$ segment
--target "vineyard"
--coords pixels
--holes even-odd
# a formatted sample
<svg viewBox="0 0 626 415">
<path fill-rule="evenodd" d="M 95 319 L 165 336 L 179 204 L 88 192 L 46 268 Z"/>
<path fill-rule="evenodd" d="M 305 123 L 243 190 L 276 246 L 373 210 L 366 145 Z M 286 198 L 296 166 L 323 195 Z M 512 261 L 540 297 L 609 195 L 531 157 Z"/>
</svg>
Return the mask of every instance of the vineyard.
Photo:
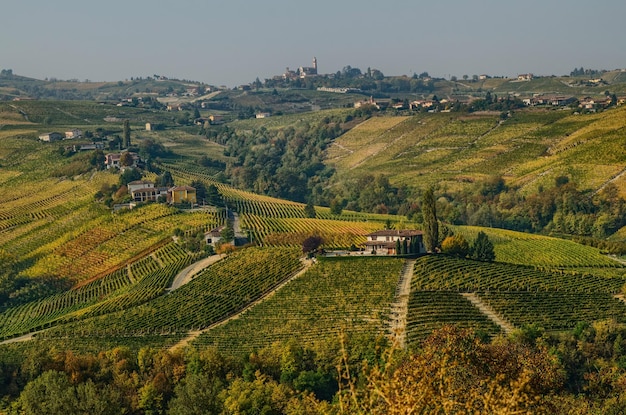
<svg viewBox="0 0 626 415">
<path fill-rule="evenodd" d="M 402 219 L 393 215 L 389 215 L 344 211 L 340 215 L 332 214 L 328 207 L 316 207 L 316 218 L 307 218 L 304 210 L 305 204 L 278 199 L 239 190 L 215 181 L 211 176 L 191 169 L 165 163 L 161 165 L 170 171 L 180 183 L 190 183 L 194 180 L 201 180 L 207 185 L 215 185 L 225 200 L 240 216 L 242 229 L 250 238 L 252 242 L 273 246 L 300 246 L 303 240 L 313 234 L 320 235 L 324 240 L 324 247 L 331 249 L 346 249 L 353 245 L 358 246 L 365 241 L 365 235 L 381 228 L 387 222 L 396 223 Z"/>
<path fill-rule="evenodd" d="M 563 268 L 583 268 L 587 267 L 615 269 L 616 273 L 621 273 L 621 264 L 601 253 L 599 249 L 579 244 L 572 241 L 544 236 L 493 228 L 483 228 L 467 226 L 455 227 L 455 231 L 462 235 L 468 240 L 474 240 L 479 231 L 485 232 L 494 244 L 496 255 L 496 259 L 500 262 L 504 262 L 513 264 L 528 265 L 544 269 Z"/>
<path fill-rule="evenodd" d="M 409 312 L 407 319 L 406 331 L 408 344 L 417 344 L 431 333 L 447 324 L 453 324 L 463 328 L 469 328 L 490 337 L 500 333 L 500 328 L 490 320 L 469 301 L 458 292 L 446 291 L 432 291 L 413 289 L 409 298 Z"/>
<path fill-rule="evenodd" d="M 154 162 L 154 167 L 171 173 L 178 185 L 198 180 L 216 186 L 227 207 L 237 213 L 242 230 L 257 247 L 242 249 L 197 274 L 187 285 L 165 294 L 175 275 L 202 255 L 189 253 L 171 238 L 177 228 L 187 237 L 223 225 L 228 214 L 222 209 L 184 211 L 160 204 L 146 204 L 130 211 L 113 213 L 93 197 L 101 188 L 118 184 L 118 174 L 93 171 L 80 176 L 53 178 L 50 174 L 71 161 L 57 150 L 63 144 L 39 143 L 36 139 L 44 124 L 52 130 L 75 125 L 93 129 L 106 124 L 104 117 L 130 118 L 134 123 L 163 121 L 164 114 L 88 103 L 23 101 L 11 106 L 0 104 L 0 117 L 11 127 L 0 132 L 0 250 L 16 258 L 17 277 L 30 281 L 58 281 L 72 285 L 69 291 L 41 294 L 37 301 L 9 301 L 0 314 L 0 337 L 6 339 L 44 329 L 38 337 L 63 344 L 115 344 L 139 345 L 143 341 L 166 346 L 186 336 L 190 330 L 206 329 L 250 306 L 301 269 L 301 244 L 310 235 L 321 235 L 326 249 L 345 249 L 362 244 L 366 235 L 389 224 L 406 228 L 421 227 L 398 216 L 346 211 L 334 215 L 328 207 L 315 206 L 315 216 L 306 213 L 304 204 L 246 192 L 216 180 L 217 168 L 205 169 L 192 159 L 208 151 L 223 163 L 229 161 L 218 144 L 208 141 L 192 127 L 132 134 L 138 144 L 149 137 L 177 154 Z M 623 108 L 590 115 L 573 115 L 565 111 L 520 111 L 507 118 L 495 113 L 457 114 L 446 113 L 372 117 L 333 141 L 327 152 L 326 163 L 351 178 L 375 172 L 386 174 L 394 184 L 406 184 L 412 191 L 433 183 L 452 192 L 493 174 L 501 175 L 508 185 L 519 185 L 521 194 L 530 194 L 565 173 L 585 189 L 597 189 L 624 169 Z M 453 230 L 471 242 L 483 230 L 494 244 L 497 263 L 482 263 L 436 255 L 417 259 L 409 302 L 407 336 L 413 344 L 447 322 L 473 328 L 490 338 L 501 330 L 461 294 L 472 293 L 499 316 L 516 327 L 535 322 L 550 331 L 569 329 L 582 320 L 613 318 L 625 322 L 625 305 L 613 297 L 626 284 L 626 267 L 595 248 L 560 239 L 496 229 L 454 225 Z M 198 347 L 216 346 L 235 353 L 247 352 L 292 337 L 309 344 L 345 333 L 382 334 L 403 261 L 395 258 L 325 258 L 238 318 L 209 330 L 195 341 Z M 232 127 L 240 131 L 294 127 L 351 112 L 343 110 L 234 122 Z M 144 178 L 156 181 L 157 173 L 152 172 Z M 121 129 L 121 123 L 110 123 L 112 130 Z"/>
<path fill-rule="evenodd" d="M 70 321 L 121 310 L 146 302 L 161 295 L 170 284 L 174 276 L 183 268 L 199 257 L 195 255 L 191 255 L 174 243 L 169 243 L 152 254 L 132 263 L 125 267 L 92 282 L 60 294 L 31 303 L 9 309 L 0 314 L 0 337 L 9 337 L 26 333 Z"/>
<path fill-rule="evenodd" d="M 404 260 L 393 258 L 324 258 L 314 265 L 303 275 L 292 281 L 268 299 L 249 310 L 239 317 L 200 336 L 194 344 L 200 347 L 215 346 L 224 351 L 237 354 L 250 352 L 278 341 L 293 339 L 304 345 L 310 345 L 326 340 L 335 339 L 342 334 L 366 333 L 375 334 L 383 333 L 396 286 Z"/>
<path fill-rule="evenodd" d="M 558 176 L 567 175 L 583 189 L 597 189 L 624 169 L 625 154 L 623 135 L 625 108 L 595 114 L 572 114 L 566 111 L 520 111 L 505 119 L 500 119 L 496 113 L 454 115 L 444 113 L 368 120 L 335 140 L 327 153 L 326 163 L 336 168 L 340 175 L 361 176 L 375 171 L 388 175 L 393 184 L 405 184 L 413 189 L 436 184 L 450 190 L 459 190 L 484 177 L 495 175 L 502 176 L 509 185 L 519 187 L 522 194 L 531 194 L 551 185 Z M 619 183 L 624 195 L 623 181 Z"/>
<path fill-rule="evenodd" d="M 464 292 L 473 292 L 499 316 L 518 328 L 531 323 L 550 331 L 572 329 L 579 322 L 614 318 L 621 322 L 626 320 L 626 304 L 614 298 L 614 294 L 620 293 L 626 282 L 626 277 L 620 276 L 595 275 L 591 273 L 583 274 L 573 270 L 541 270 L 531 266 L 501 263 L 487 263 L 438 255 L 419 258 L 415 265 L 409 307 L 407 330 L 409 340 L 416 341 L 425 337 L 433 330 L 446 322 L 474 328 L 488 335 L 494 335 L 499 329 L 460 294 Z"/>
<path fill-rule="evenodd" d="M 272 289 L 301 268 L 298 250 L 282 248 L 249 248 L 232 254 L 226 259 L 214 264 L 195 276 L 192 281 L 167 295 L 161 296 L 145 304 L 130 308 L 123 312 L 112 313 L 102 317 L 86 319 L 78 323 L 67 324 L 43 333 L 46 338 L 67 337 L 132 337 L 161 334 L 184 335 L 189 331 L 207 327 L 234 314 Z M 136 297 L 131 294 L 119 301 L 131 301 Z M 115 310 L 115 304 L 104 304 L 108 311 Z M 145 289 L 137 288 L 138 292 L 144 293 Z"/>
</svg>

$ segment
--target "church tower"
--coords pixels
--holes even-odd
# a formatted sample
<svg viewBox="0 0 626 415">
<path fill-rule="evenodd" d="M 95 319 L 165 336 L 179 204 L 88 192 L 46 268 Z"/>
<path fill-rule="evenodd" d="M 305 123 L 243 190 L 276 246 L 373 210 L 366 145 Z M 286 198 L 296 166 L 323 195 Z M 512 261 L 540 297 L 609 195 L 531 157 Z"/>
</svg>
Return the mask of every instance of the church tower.
<svg viewBox="0 0 626 415">
<path fill-rule="evenodd" d="M 317 73 L 317 60 L 315 56 L 313 59 L 313 66 L 315 73 L 316 75 Z"/>
</svg>

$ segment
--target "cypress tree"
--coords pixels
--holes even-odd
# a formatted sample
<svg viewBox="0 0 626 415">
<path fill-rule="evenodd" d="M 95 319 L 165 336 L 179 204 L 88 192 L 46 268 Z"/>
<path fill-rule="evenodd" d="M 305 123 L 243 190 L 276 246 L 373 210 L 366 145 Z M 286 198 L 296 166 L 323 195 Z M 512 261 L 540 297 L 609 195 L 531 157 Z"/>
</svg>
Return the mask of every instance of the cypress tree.
<svg viewBox="0 0 626 415">
<path fill-rule="evenodd" d="M 430 186 L 424 193 L 422 197 L 422 209 L 424 225 L 424 241 L 425 247 L 428 252 L 434 252 L 437 247 L 439 238 L 438 225 L 436 213 L 436 203 L 434 195 L 434 189 Z"/>
<path fill-rule="evenodd" d="M 128 119 L 124 120 L 123 127 L 123 144 L 124 148 L 128 148 L 131 146 L 131 142 L 130 123 Z"/>
</svg>

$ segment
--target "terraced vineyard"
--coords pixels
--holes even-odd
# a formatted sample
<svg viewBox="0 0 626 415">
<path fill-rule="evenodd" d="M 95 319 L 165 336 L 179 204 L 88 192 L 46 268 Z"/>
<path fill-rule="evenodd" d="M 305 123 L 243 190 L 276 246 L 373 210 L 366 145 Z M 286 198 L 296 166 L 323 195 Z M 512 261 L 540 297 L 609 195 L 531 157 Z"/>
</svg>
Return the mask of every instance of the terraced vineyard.
<svg viewBox="0 0 626 415">
<path fill-rule="evenodd" d="M 438 255 L 422 257 L 416 261 L 412 283 L 407 330 L 409 341 L 418 341 L 445 322 L 457 323 L 462 326 L 473 327 L 491 336 L 499 330 L 467 300 L 461 296 L 460 292 L 473 292 L 500 317 L 517 327 L 527 324 L 535 323 L 547 330 L 559 330 L 572 329 L 578 322 L 614 318 L 620 321 L 626 321 L 626 305 L 612 296 L 620 292 L 626 283 L 626 277 L 577 273 L 573 270 L 561 270 L 545 271 L 528 266 L 500 263 L 487 263 Z"/>
<path fill-rule="evenodd" d="M 459 293 L 451 291 L 432 291 L 413 289 L 409 298 L 409 311 L 406 328 L 407 344 L 416 344 L 425 338 L 431 333 L 447 324 L 452 324 L 464 328 L 469 328 L 488 336 L 493 336 L 501 332 L 500 327 L 494 323 L 468 300 Z"/>
<path fill-rule="evenodd" d="M 172 279 L 181 269 L 197 259 L 199 255 L 190 255 L 175 243 L 169 243 L 152 254 L 132 263 L 127 266 L 85 285 L 39 301 L 8 309 L 0 314 L 0 337 L 9 337 L 26 333 L 77 319 L 119 311 L 148 301 L 162 294 L 171 283 Z"/>
<path fill-rule="evenodd" d="M 525 324 L 535 324 L 549 331 L 562 330 L 572 330 L 580 321 L 587 322 L 608 319 L 614 319 L 620 323 L 626 323 L 626 304 L 608 294 L 600 292 L 587 293 L 577 292 L 564 293 L 551 291 L 545 292 L 503 292 L 492 291 L 479 293 L 480 298 L 501 316 L 519 327 Z"/>
<path fill-rule="evenodd" d="M 47 338 L 70 336 L 91 337 L 116 336 L 141 336 L 159 334 L 170 334 L 185 335 L 189 330 L 204 328 L 235 313 L 267 292 L 302 267 L 298 258 L 300 253 L 297 249 L 279 248 L 249 248 L 235 253 L 198 274 L 192 281 L 170 294 L 155 299 L 146 304 L 131 308 L 122 313 L 113 313 L 103 317 L 87 319 L 77 323 L 60 326 L 43 334 Z"/>
<path fill-rule="evenodd" d="M 396 286 L 404 261 L 400 259 L 375 257 L 345 258 L 322 258 L 303 275 L 292 281 L 268 299 L 249 310 L 239 318 L 215 328 L 200 336 L 194 343 L 199 347 L 216 346 L 221 350 L 236 354 L 247 353 L 277 341 L 293 339 L 304 345 L 311 345 L 322 340 L 336 338 L 342 333 L 383 333 Z"/>
<path fill-rule="evenodd" d="M 357 246 L 365 240 L 365 235 L 381 228 L 387 220 L 394 223 L 399 220 L 398 216 L 345 211 L 340 215 L 331 214 L 328 207 L 316 207 L 316 218 L 307 218 L 304 211 L 305 205 L 301 203 L 286 201 L 239 190 L 215 181 L 211 176 L 171 164 L 163 164 L 179 181 L 189 183 L 194 180 L 201 180 L 208 185 L 215 184 L 224 198 L 239 214 L 243 231 L 251 237 L 252 241 L 274 246 L 300 245 L 304 239 L 312 234 L 317 234 L 323 237 L 325 247 L 332 249 L 347 249 L 353 244 Z"/>
<path fill-rule="evenodd" d="M 574 268 L 585 267 L 608 268 L 623 268 L 619 263 L 603 254 L 597 249 L 566 240 L 500 229 L 464 226 L 455 228 L 457 232 L 465 236 L 467 240 L 474 240 L 479 231 L 485 232 L 494 244 L 496 259 L 500 262 L 505 262 L 514 264 L 529 265 L 546 269 L 559 268 Z"/>
</svg>

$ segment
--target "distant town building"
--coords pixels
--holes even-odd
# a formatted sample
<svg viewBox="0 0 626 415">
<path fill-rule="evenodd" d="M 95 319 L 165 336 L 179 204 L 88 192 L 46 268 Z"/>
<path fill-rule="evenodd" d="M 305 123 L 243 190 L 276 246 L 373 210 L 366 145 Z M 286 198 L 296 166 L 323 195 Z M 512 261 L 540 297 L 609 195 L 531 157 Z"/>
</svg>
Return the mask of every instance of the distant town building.
<svg viewBox="0 0 626 415">
<path fill-rule="evenodd" d="M 531 73 L 526 73 L 528 74 L 518 74 L 518 78 L 517 76 L 518 81 L 529 81 L 533 79 L 534 77 L 535 76 Z"/>
<path fill-rule="evenodd" d="M 267 118 L 271 116 L 272 115 L 268 112 L 259 112 L 261 113 L 256 113 L 255 117 L 258 119 L 265 118 Z"/>
<path fill-rule="evenodd" d="M 209 120 L 211 124 L 219 124 L 223 122 L 224 120 L 222 115 L 210 115 L 209 118 Z"/>
<path fill-rule="evenodd" d="M 49 142 L 58 141 L 63 139 L 63 135 L 61 133 L 57 132 L 49 132 L 51 133 L 46 133 L 39 135 L 39 140 L 46 142 Z"/>
<path fill-rule="evenodd" d="M 316 57 L 313 57 L 312 66 L 310 67 L 300 66 L 297 71 L 291 71 L 288 66 L 285 72 L 283 75 L 283 79 L 290 79 L 292 80 L 300 78 L 303 79 L 307 77 L 313 77 L 318 75 L 318 65 Z"/>
<path fill-rule="evenodd" d="M 65 134 L 65 139 L 71 139 L 78 138 L 82 137 L 83 133 L 81 130 L 77 129 L 71 129 L 73 130 L 66 131 Z"/>
</svg>

